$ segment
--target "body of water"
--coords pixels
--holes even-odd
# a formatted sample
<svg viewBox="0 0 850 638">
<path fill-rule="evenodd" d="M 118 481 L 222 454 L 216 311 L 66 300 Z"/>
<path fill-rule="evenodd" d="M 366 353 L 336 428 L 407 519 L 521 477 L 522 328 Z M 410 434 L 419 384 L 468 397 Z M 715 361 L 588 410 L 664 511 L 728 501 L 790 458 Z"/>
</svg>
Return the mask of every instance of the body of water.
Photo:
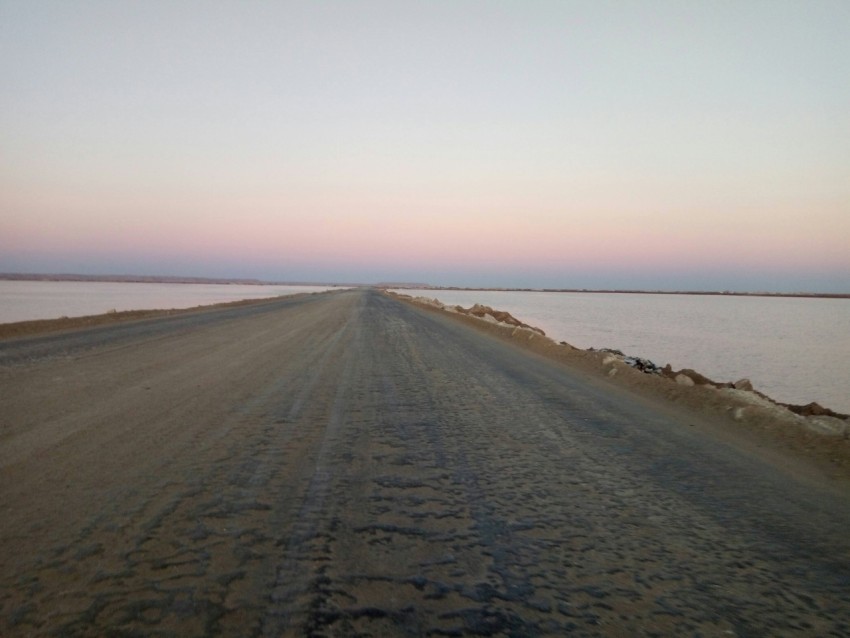
<svg viewBox="0 0 850 638">
<path fill-rule="evenodd" d="M 155 309 L 181 309 L 204 305 L 254 298 L 262 298 L 329 290 L 333 287 L 221 284 L 132 283 L 128 282 L 16 281 L 0 280 L 0 323 L 7 323 L 39 319 L 93 315 L 116 311 Z"/>
<path fill-rule="evenodd" d="M 476 303 L 507 311 L 524 322 L 542 329 L 556 341 L 565 341 L 578 348 L 611 348 L 651 360 L 660 365 L 670 363 L 675 369 L 692 368 L 716 381 L 734 381 L 743 377 L 749 378 L 757 389 L 781 402 L 803 404 L 814 401 L 839 412 L 850 413 L 850 299 L 640 294 L 411 290 L 400 290 L 401 293 L 440 299 L 443 303 L 468 307 Z"/>
</svg>

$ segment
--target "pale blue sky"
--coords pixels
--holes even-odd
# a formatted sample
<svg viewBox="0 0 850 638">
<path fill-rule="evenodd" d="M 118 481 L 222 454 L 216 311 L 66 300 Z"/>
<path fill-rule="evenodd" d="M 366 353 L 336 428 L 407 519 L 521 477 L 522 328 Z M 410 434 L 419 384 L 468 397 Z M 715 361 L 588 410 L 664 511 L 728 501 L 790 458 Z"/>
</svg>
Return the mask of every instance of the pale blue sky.
<svg viewBox="0 0 850 638">
<path fill-rule="evenodd" d="M 57 2 L 0 0 L 0 270 L 169 273 L 251 276 L 273 279 L 415 279 L 456 285 L 609 286 L 850 290 L 850 2 Z"/>
</svg>

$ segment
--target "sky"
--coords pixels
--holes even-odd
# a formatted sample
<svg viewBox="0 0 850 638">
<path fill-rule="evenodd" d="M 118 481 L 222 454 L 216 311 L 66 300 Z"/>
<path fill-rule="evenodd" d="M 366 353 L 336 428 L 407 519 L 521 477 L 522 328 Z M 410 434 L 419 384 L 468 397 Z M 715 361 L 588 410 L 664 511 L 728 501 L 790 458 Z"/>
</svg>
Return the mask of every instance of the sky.
<svg viewBox="0 0 850 638">
<path fill-rule="evenodd" d="M 0 0 L 0 271 L 250 277 L 276 281 L 357 282 L 408 281 L 455 286 L 850 292 L 850 4 L 846 0 L 590 1 L 516 0 L 348 1 Z"/>
</svg>

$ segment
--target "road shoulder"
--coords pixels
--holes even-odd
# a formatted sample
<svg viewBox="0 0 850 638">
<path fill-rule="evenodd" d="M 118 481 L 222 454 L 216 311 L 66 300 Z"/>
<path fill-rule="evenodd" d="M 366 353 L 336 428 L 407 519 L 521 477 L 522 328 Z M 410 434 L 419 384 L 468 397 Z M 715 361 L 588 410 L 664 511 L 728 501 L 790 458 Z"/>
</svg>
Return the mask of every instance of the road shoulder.
<svg viewBox="0 0 850 638">
<path fill-rule="evenodd" d="M 726 444 L 778 467 L 797 478 L 845 494 L 850 486 L 850 438 L 828 432 L 818 426 L 818 420 L 797 415 L 769 404 L 752 393 L 722 390 L 702 385 L 685 386 L 659 376 L 645 373 L 607 357 L 602 352 L 581 350 L 564 343 L 557 343 L 528 327 L 507 325 L 465 314 L 450 312 L 431 304 L 394 295 L 388 296 L 439 319 L 460 323 L 478 332 L 485 333 L 527 353 L 570 368 L 610 388 L 625 392 L 639 401 L 650 403 L 657 409 L 670 415 L 687 427 L 699 428 Z"/>
</svg>

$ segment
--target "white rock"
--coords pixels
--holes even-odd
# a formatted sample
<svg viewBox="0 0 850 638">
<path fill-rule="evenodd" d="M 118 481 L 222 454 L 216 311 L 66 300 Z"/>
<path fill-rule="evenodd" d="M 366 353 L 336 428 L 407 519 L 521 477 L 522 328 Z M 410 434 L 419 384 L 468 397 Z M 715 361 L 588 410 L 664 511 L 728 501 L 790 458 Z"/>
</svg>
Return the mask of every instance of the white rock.
<svg viewBox="0 0 850 638">
<path fill-rule="evenodd" d="M 804 425 L 809 429 L 829 436 L 833 436 L 845 438 L 850 438 L 850 424 L 841 419 L 827 416 L 815 416 L 804 419 Z"/>
<path fill-rule="evenodd" d="M 785 408 L 750 391 L 739 390 L 732 388 L 721 388 L 717 392 L 724 396 L 732 397 L 739 401 L 775 412 L 793 414 Z"/>
<path fill-rule="evenodd" d="M 680 385 L 687 386 L 694 386 L 695 384 L 694 380 L 690 377 L 684 374 L 678 374 L 675 378 L 676 383 Z"/>
</svg>

